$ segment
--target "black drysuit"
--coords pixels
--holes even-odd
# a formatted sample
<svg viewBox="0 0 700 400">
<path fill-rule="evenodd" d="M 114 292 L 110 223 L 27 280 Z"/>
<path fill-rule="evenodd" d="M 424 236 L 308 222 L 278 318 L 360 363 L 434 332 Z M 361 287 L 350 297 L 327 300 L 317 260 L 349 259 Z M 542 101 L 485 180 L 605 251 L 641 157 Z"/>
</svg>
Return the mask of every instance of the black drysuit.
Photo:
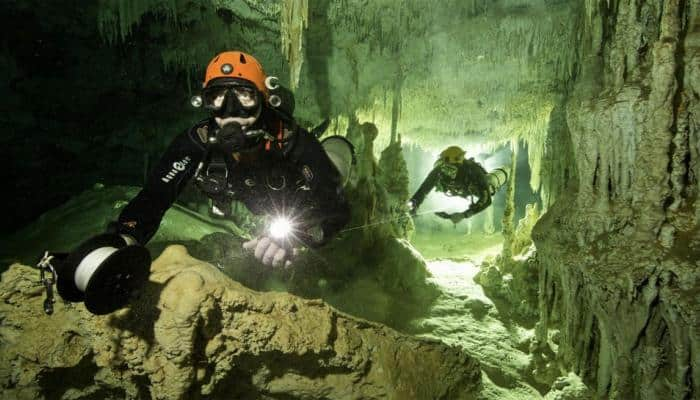
<svg viewBox="0 0 700 400">
<path fill-rule="evenodd" d="M 228 184 L 224 194 L 216 195 L 243 202 L 254 214 L 284 214 L 291 217 L 304 227 L 320 226 L 323 231 L 323 242 L 315 242 L 302 239 L 308 246 L 318 246 L 334 236 L 349 220 L 349 207 L 344 195 L 339 174 L 316 137 L 290 120 L 282 120 L 267 109 L 256 124 L 250 129 L 262 129 L 269 134 L 268 138 L 251 149 L 221 156 L 228 170 L 225 180 Z M 195 174 L 199 165 L 208 154 L 207 140 L 218 128 L 213 118 L 201 122 L 175 138 L 151 173 L 147 183 L 137 196 L 123 209 L 116 224 L 118 232 L 133 236 L 139 243 L 144 244 L 154 235 L 164 214 L 176 199 L 178 195 Z"/>
<path fill-rule="evenodd" d="M 445 176 L 442 166 L 436 166 L 429 174 L 412 197 L 411 201 L 416 209 L 421 205 L 425 198 L 434 188 L 449 195 L 462 197 L 477 196 L 479 200 L 470 206 L 466 216 L 473 215 L 488 207 L 491 203 L 491 191 L 487 179 L 487 173 L 481 165 L 472 159 L 465 159 L 462 163 L 458 165 L 456 176 L 453 177 Z"/>
</svg>

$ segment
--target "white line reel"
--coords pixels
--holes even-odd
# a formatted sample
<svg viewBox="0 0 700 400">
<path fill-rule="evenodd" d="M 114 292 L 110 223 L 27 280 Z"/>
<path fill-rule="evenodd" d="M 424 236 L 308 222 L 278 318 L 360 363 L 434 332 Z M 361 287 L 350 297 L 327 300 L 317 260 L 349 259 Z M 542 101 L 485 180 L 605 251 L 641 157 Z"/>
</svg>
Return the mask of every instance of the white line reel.
<svg viewBox="0 0 700 400">
<path fill-rule="evenodd" d="M 147 249 L 139 245 L 130 236 L 113 234 L 102 234 L 83 242 L 76 250 L 64 257 L 56 256 L 57 261 L 52 261 L 53 255 L 47 252 L 38 265 L 42 274 L 42 280 L 47 290 L 47 298 L 44 304 L 44 309 L 47 314 L 53 313 L 53 302 L 51 284 L 55 281 L 59 295 L 65 300 L 72 302 L 84 302 L 87 309 L 92 313 L 98 315 L 108 314 L 127 305 L 132 295 L 147 282 L 150 271 L 151 258 Z M 50 271 L 52 279 L 45 278 L 46 271 Z"/>
</svg>

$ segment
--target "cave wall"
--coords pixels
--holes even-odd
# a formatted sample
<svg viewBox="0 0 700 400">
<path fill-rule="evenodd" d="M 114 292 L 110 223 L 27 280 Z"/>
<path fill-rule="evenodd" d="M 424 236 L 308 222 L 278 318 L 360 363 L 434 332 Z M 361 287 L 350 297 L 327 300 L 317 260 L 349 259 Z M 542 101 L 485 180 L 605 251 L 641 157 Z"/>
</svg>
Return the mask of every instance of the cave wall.
<svg viewBox="0 0 700 400">
<path fill-rule="evenodd" d="M 140 185 L 147 170 L 173 136 L 207 114 L 189 107 L 188 98 L 198 90 L 204 67 L 214 53 L 234 47 L 254 54 L 269 72 L 296 89 L 296 116 L 305 127 L 315 125 L 325 118 L 347 121 L 350 116 L 375 123 L 381 132 L 375 147 L 380 151 L 400 134 L 404 144 L 419 143 L 435 150 L 448 140 L 471 145 L 488 142 L 494 147 L 515 136 L 533 141 L 546 130 L 547 118 L 564 81 L 575 71 L 570 43 L 576 36 L 576 25 L 565 23 L 581 8 L 578 0 L 448 0 L 437 7 L 429 0 L 332 1 L 202 0 L 145 0 L 45 2 L 30 0 L 1 2 L 0 69 L 8 79 L 0 85 L 4 151 L 11 165 L 6 174 L 15 181 L 9 196 L 16 211 L 0 233 L 10 233 L 94 183 Z M 534 172 L 531 184 L 537 190 L 542 145 L 528 146 Z"/>
<path fill-rule="evenodd" d="M 139 185 L 172 138 L 209 114 L 191 106 L 188 99 L 199 91 L 205 66 L 217 51 L 234 48 L 253 53 L 272 74 L 287 78 L 289 66 L 280 52 L 280 5 L 253 1 L 227 2 L 200 0 L 153 1 L 147 0 L 50 2 L 31 0 L 0 2 L 0 70 L 6 78 L 0 85 L 2 155 L 9 165 L 2 174 L 10 182 L 5 202 L 14 210 L 0 229 L 0 235 L 10 234 L 45 212 L 97 183 Z"/>
<path fill-rule="evenodd" d="M 96 182 L 141 185 L 147 170 L 172 138 L 201 116 L 187 104 L 188 95 L 187 74 L 182 70 L 164 71 L 160 53 L 167 33 L 161 30 L 135 29 L 128 41 L 110 44 L 102 38 L 97 24 L 99 9 L 97 1 L 44 2 L 40 1 L 3 1 L 0 5 L 0 23 L 3 33 L 0 38 L 0 70 L 5 77 L 0 84 L 0 93 L 2 114 L 0 118 L 2 153 L 7 166 L 3 169 L 6 185 L 5 204 L 14 211 L 6 216 L 0 234 L 11 233 L 43 212 L 91 186 Z M 145 28 L 158 18 L 154 14 L 143 18 Z"/>
<path fill-rule="evenodd" d="M 547 177 L 545 199 L 552 204 L 533 232 L 540 263 L 540 321 L 537 334 L 542 348 L 558 348 L 559 369 L 572 369 L 603 398 L 630 399 L 688 399 L 700 397 L 700 307 L 698 303 L 700 246 L 700 208 L 697 202 L 700 141 L 697 116 L 700 111 L 700 3 L 696 1 L 607 1 L 587 0 L 578 45 L 579 70 L 563 103 L 553 114 L 546 144 L 551 151 L 544 165 L 554 173 Z"/>
</svg>

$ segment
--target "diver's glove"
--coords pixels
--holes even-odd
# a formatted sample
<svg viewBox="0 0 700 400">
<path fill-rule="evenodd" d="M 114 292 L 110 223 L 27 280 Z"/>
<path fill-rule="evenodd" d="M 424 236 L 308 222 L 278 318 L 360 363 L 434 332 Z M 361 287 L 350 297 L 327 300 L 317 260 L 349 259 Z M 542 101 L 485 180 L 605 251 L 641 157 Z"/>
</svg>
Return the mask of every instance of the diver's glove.
<svg viewBox="0 0 700 400">
<path fill-rule="evenodd" d="M 254 253 L 256 259 L 257 259 L 265 265 L 277 268 L 281 267 L 288 268 L 292 265 L 292 262 L 298 253 L 299 249 L 298 247 L 288 247 L 266 235 L 262 235 L 252 240 L 244 243 L 243 244 L 243 248 Z"/>
<path fill-rule="evenodd" d="M 235 122 L 229 122 L 216 132 L 217 147 L 224 153 L 229 154 L 235 152 L 244 147 L 245 141 L 245 135 L 243 132 L 241 125 Z"/>
<path fill-rule="evenodd" d="M 270 229 L 263 234 L 254 239 L 243 244 L 243 248 L 254 253 L 255 257 L 265 265 L 277 268 L 281 267 L 288 268 L 292 266 L 294 260 L 303 248 L 307 247 L 317 247 L 323 243 L 324 239 L 324 234 L 322 228 L 318 226 L 299 228 L 294 229 L 289 226 L 289 231 L 284 233 L 280 232 L 280 226 L 273 227 L 281 222 L 279 220 L 273 222 Z"/>
<path fill-rule="evenodd" d="M 474 214 L 472 213 L 468 210 L 467 211 L 454 213 L 438 212 L 434 213 L 439 217 L 444 219 L 448 219 L 451 221 L 455 224 L 459 223 L 460 222 L 464 219 L 469 217 Z"/>
</svg>

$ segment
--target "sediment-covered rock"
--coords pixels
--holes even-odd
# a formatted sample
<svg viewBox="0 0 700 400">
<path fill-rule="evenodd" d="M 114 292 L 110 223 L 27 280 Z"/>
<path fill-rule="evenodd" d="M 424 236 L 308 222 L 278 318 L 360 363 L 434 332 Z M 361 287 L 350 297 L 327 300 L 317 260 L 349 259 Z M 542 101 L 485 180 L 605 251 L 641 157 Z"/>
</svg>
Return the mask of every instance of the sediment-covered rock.
<svg viewBox="0 0 700 400">
<path fill-rule="evenodd" d="M 537 252 L 541 267 L 540 276 L 540 302 L 541 319 L 537 337 L 543 342 L 547 341 L 546 327 L 560 327 L 561 333 L 557 344 L 557 355 L 562 371 L 570 368 L 594 389 L 599 397 L 615 399 L 688 399 L 700 392 L 700 376 L 698 354 L 700 347 L 700 304 L 697 297 L 698 281 L 697 247 L 694 261 L 684 260 L 676 254 L 664 254 L 649 243 L 622 237 L 604 239 L 607 243 L 598 248 L 593 245 L 587 250 L 576 247 L 574 243 L 543 241 L 541 233 Z M 550 213 L 540 225 L 545 231 L 553 222 L 554 215 Z"/>
<path fill-rule="evenodd" d="M 202 398 L 279 399 L 310 398 L 343 399 L 460 399 L 475 398 L 480 388 L 481 372 L 478 363 L 456 348 L 436 342 L 411 338 L 385 327 L 339 313 L 319 300 L 306 300 L 284 293 L 260 293 L 250 290 L 231 280 L 212 266 L 190 257 L 183 246 L 170 246 L 152 264 L 150 282 L 130 307 L 102 318 L 89 314 L 82 304 L 57 304 L 54 316 L 45 316 L 42 311 L 43 289 L 36 281 L 37 271 L 17 263 L 2 275 L 0 313 L 0 397 L 10 399 L 125 399 L 193 399 Z"/>
</svg>

